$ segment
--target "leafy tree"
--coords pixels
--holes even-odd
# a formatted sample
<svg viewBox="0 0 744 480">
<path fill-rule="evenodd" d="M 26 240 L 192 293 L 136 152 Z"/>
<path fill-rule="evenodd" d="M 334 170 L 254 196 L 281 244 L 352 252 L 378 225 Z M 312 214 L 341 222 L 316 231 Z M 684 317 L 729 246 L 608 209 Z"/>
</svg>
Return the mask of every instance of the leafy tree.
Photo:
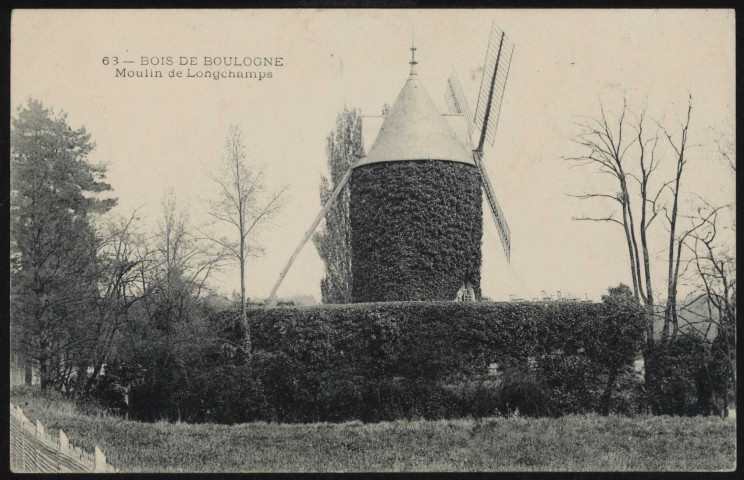
<svg viewBox="0 0 744 480">
<path fill-rule="evenodd" d="M 626 285 L 622 284 L 608 289 L 608 294 L 602 296 L 602 314 L 599 319 L 600 323 L 597 333 L 587 345 L 587 354 L 605 368 L 607 372 L 607 380 L 604 391 L 600 398 L 600 411 L 604 414 L 608 414 L 610 410 L 612 395 L 615 389 L 618 378 L 623 369 L 632 366 L 635 356 L 640 350 L 643 342 L 644 324 L 644 315 L 630 288 Z"/>
<path fill-rule="evenodd" d="M 319 232 L 315 234 L 313 241 L 319 254 L 325 265 L 326 274 L 321 281 L 322 302 L 327 303 L 351 303 L 352 274 L 351 265 L 351 231 L 349 217 L 350 190 L 346 187 L 326 215 L 324 224 Z M 330 178 L 324 175 L 321 177 L 320 198 L 322 204 L 326 203 L 343 176 L 353 164 L 362 151 L 361 120 L 361 112 L 357 109 L 348 110 L 345 106 L 343 111 L 338 114 L 335 129 L 328 134 L 326 148 Z"/>
<path fill-rule="evenodd" d="M 117 200 L 98 196 L 112 189 L 105 181 L 105 165 L 91 163 L 88 157 L 95 147 L 84 127 L 74 130 L 67 123 L 66 115 L 54 113 L 35 100 L 30 100 L 19 109 L 11 124 L 11 210 L 12 322 L 16 344 L 29 360 L 38 363 L 42 390 L 59 382 L 60 373 L 71 366 L 70 357 L 83 340 L 74 335 L 75 326 L 90 312 L 88 301 L 96 287 L 97 257 L 98 240 L 92 224 L 92 217 L 110 210 Z"/>
</svg>

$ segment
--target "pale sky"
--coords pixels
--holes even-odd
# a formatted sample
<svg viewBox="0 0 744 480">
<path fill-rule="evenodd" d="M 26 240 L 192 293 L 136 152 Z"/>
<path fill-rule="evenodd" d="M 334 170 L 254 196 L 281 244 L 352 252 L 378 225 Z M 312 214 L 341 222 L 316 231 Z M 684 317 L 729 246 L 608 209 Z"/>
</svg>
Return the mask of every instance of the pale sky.
<svg viewBox="0 0 744 480">
<path fill-rule="evenodd" d="M 321 207 L 318 194 L 320 175 L 326 171 L 325 140 L 343 106 L 358 107 L 367 115 L 379 115 L 383 103 L 392 104 L 408 76 L 412 30 L 415 34 L 419 74 L 440 111 L 445 112 L 444 86 L 451 68 L 455 67 L 473 109 L 492 19 L 516 44 L 494 147 L 483 158 L 511 231 L 511 263 L 507 262 L 486 204 L 484 219 L 482 293 L 494 299 L 508 299 L 509 293 L 528 298 L 559 290 L 595 300 L 611 285 L 630 283 L 626 245 L 616 225 L 572 221 L 572 217 L 606 212 L 601 204 L 591 205 L 566 196 L 604 186 L 590 170 L 572 169 L 560 158 L 578 153 L 570 139 L 579 116 L 597 116 L 601 99 L 612 113 L 626 91 L 631 108 L 648 102 L 648 114 L 673 130 L 685 112 L 688 95 L 694 97 L 690 142 L 701 145 L 691 151 L 682 189 L 718 204 L 735 201 L 735 178 L 715 154 L 712 139 L 723 134 L 733 142 L 735 127 L 735 12 L 716 10 L 583 11 L 579 10 L 381 10 L 361 11 L 227 10 L 17 11 L 13 13 L 11 40 L 11 103 L 14 108 L 32 96 L 57 111 L 64 110 L 73 129 L 84 124 L 98 146 L 91 159 L 109 163 L 108 179 L 120 201 L 115 213 L 127 215 L 138 206 L 154 228 L 163 191 L 171 186 L 196 222 L 204 220 L 204 202 L 213 188 L 204 174 L 217 164 L 230 123 L 242 127 L 251 159 L 268 164 L 270 185 L 289 184 L 292 198 L 263 240 L 265 255 L 248 266 L 247 293 L 254 298 L 266 297 L 288 258 Z M 126 67 L 139 70 L 140 57 L 191 56 L 283 57 L 284 66 L 272 68 L 272 79 L 115 78 L 113 66 L 101 63 L 104 56 L 136 61 Z M 310 242 L 295 262 L 279 292 L 280 297 L 309 293 L 319 300 L 323 264 Z M 237 269 L 230 268 L 213 278 L 213 286 L 228 295 L 239 286 Z M 664 224 L 659 221 L 652 251 L 664 253 Z M 663 285 L 667 272 L 661 263 L 654 265 L 655 282 Z M 664 160 L 669 167 L 674 160 L 668 153 Z"/>
</svg>

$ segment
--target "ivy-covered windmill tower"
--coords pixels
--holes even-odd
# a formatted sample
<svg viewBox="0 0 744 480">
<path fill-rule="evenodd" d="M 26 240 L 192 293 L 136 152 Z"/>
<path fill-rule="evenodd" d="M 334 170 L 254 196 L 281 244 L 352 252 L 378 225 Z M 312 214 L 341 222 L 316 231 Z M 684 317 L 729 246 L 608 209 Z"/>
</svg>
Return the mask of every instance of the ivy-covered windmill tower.
<svg viewBox="0 0 744 480">
<path fill-rule="evenodd" d="M 278 287 L 298 254 L 345 185 L 350 182 L 350 218 L 352 237 L 352 302 L 365 302 L 473 299 L 480 297 L 481 243 L 483 229 L 481 188 L 485 194 L 498 229 L 507 259 L 510 254 L 510 233 L 482 163 L 483 148 L 486 140 L 493 142 L 513 48 L 503 32 L 493 26 L 490 38 L 476 112 L 472 116 L 455 73 L 448 80 L 446 97 L 450 113 L 441 115 L 418 77 L 415 46 L 411 47 L 410 73 L 395 102 L 379 123 L 372 117 L 363 117 L 363 136 L 374 139 L 366 155 L 360 158 L 344 176 L 296 249 L 271 292 L 267 305 L 274 305 Z M 473 131 L 478 133 L 477 144 L 471 140 Z"/>
<path fill-rule="evenodd" d="M 412 49 L 411 72 L 396 100 L 385 116 L 378 134 L 368 153 L 355 167 L 351 180 L 350 216 L 352 237 L 352 298 L 354 302 L 367 302 L 405 300 L 453 300 L 463 285 L 471 285 L 476 296 L 480 294 L 482 211 L 480 179 L 471 152 L 457 136 L 445 117 L 438 111 L 417 73 L 414 47 Z"/>
</svg>

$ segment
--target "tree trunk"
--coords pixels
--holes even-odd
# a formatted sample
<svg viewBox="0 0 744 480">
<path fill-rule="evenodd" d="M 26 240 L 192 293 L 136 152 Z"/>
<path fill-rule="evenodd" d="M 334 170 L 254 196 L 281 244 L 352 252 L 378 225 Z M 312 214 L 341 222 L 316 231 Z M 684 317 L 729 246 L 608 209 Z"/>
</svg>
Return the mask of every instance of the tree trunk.
<svg viewBox="0 0 744 480">
<path fill-rule="evenodd" d="M 654 299 L 651 278 L 650 262 L 646 232 L 647 227 L 646 220 L 647 217 L 645 204 L 646 200 L 646 188 L 644 184 L 642 198 L 643 203 L 640 232 L 642 252 L 643 256 L 644 274 L 646 286 L 645 311 L 646 309 L 646 334 L 647 338 L 646 342 L 649 347 L 653 347 L 654 341 L 654 327 L 653 323 L 654 309 Z"/>
<path fill-rule="evenodd" d="M 51 381 L 50 376 L 48 365 L 48 359 L 44 358 L 39 359 L 39 367 L 40 387 L 43 392 L 51 385 Z"/>
<path fill-rule="evenodd" d="M 88 379 L 87 374 L 87 362 L 83 361 L 77 365 L 77 376 L 73 390 L 72 394 L 73 398 L 82 393 L 83 393 L 86 384 Z"/>
<path fill-rule="evenodd" d="M 670 292 L 672 290 L 671 285 L 668 289 L 668 297 L 664 313 L 664 323 L 661 334 L 661 339 L 662 343 L 666 341 L 669 337 L 669 333 L 671 322 L 673 304 L 676 300 Z"/>
<path fill-rule="evenodd" d="M 95 384 L 96 380 L 97 380 L 99 375 L 102 368 L 102 362 L 96 362 L 98 363 L 94 366 L 94 370 L 91 376 L 86 381 L 83 393 L 87 396 L 90 392 Z"/>
<path fill-rule="evenodd" d="M 250 336 L 250 329 L 248 324 L 245 291 L 245 241 L 241 232 L 240 249 L 240 256 L 239 260 L 240 264 L 241 301 L 241 320 L 243 328 L 245 354 L 249 356 L 252 348 Z"/>
<path fill-rule="evenodd" d="M 635 260 L 633 250 L 632 242 L 628 225 L 627 211 L 626 208 L 625 200 L 624 198 L 622 203 L 623 215 L 623 224 L 626 236 L 629 254 L 629 259 L 631 270 L 633 286 L 634 295 L 637 301 L 640 303 L 639 289 L 638 282 L 638 278 L 635 266 Z"/>
<path fill-rule="evenodd" d="M 25 385 L 27 386 L 31 386 L 33 382 L 33 367 L 31 363 L 32 362 L 26 362 L 25 365 Z"/>
<path fill-rule="evenodd" d="M 610 412 L 611 402 L 611 398 L 618 377 L 619 371 L 618 367 L 613 367 L 610 372 L 609 375 L 605 390 L 602 395 L 600 401 L 600 406 L 602 415 L 608 415 Z"/>
<path fill-rule="evenodd" d="M 633 248 L 633 256 L 635 260 L 635 269 L 638 280 L 638 287 L 639 295 L 645 302 L 647 298 L 643 290 L 644 287 L 641 279 L 640 258 L 635 234 L 633 218 L 629 195 L 627 192 L 627 187 L 623 181 L 623 189 L 626 200 L 626 204 L 628 215 L 628 224 L 629 234 Z"/>
<path fill-rule="evenodd" d="M 679 186 L 681 178 L 683 161 L 682 153 L 681 152 L 678 161 L 675 183 L 673 206 L 670 221 L 669 251 L 668 258 L 668 292 L 667 296 L 668 300 L 665 310 L 664 324 L 662 334 L 662 338 L 665 342 L 669 335 L 669 327 L 673 320 L 673 315 L 676 316 L 676 282 L 674 252 L 675 235 L 678 207 Z M 684 142 L 681 151 L 684 152 Z"/>
</svg>

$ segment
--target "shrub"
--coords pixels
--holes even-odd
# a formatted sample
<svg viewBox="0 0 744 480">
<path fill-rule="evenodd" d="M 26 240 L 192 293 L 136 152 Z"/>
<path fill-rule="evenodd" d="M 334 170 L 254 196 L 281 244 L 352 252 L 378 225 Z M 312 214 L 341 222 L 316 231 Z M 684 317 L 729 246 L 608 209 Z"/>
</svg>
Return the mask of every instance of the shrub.
<svg viewBox="0 0 744 480">
<path fill-rule="evenodd" d="M 618 377 L 618 386 L 610 402 L 609 411 L 611 413 L 632 416 L 644 414 L 648 413 L 648 409 L 643 378 L 630 367 L 623 369 Z"/>
<path fill-rule="evenodd" d="M 513 369 L 505 372 L 501 387 L 499 392 L 500 408 L 504 414 L 511 414 L 517 412 L 525 416 L 548 416 L 553 414 L 549 399 L 535 375 L 531 372 L 525 370 Z"/>
<path fill-rule="evenodd" d="M 600 400 L 599 411 L 604 414 L 609 414 L 612 408 L 612 396 L 622 370 L 632 365 L 635 356 L 642 346 L 644 339 L 643 335 L 645 320 L 640 306 L 627 285 L 621 284 L 619 286 L 608 288 L 608 294 L 602 297 L 602 311 L 598 323 L 598 328 L 587 345 L 587 354 L 606 370 L 607 377 Z"/>
<path fill-rule="evenodd" d="M 586 413 L 597 409 L 599 398 L 602 392 L 602 367 L 585 355 L 548 355 L 541 358 L 538 363 L 538 376 L 541 387 L 541 394 L 552 415 L 560 415 L 572 413 Z M 526 413 L 526 409 L 520 408 L 521 412 Z"/>
<path fill-rule="evenodd" d="M 525 363 L 528 356 L 545 355 L 557 350 L 582 348 L 600 329 L 601 306 L 597 304 L 549 303 L 392 302 L 384 303 L 262 309 L 248 310 L 255 349 L 267 352 L 282 352 L 311 369 L 340 368 L 365 374 L 437 378 L 457 372 L 486 373 L 488 365 L 493 362 L 502 363 L 512 361 Z"/>
<path fill-rule="evenodd" d="M 700 403 L 706 396 L 706 376 L 705 368 L 708 361 L 709 351 L 707 344 L 701 336 L 693 334 L 688 334 L 678 337 L 674 340 L 656 345 L 650 353 L 646 366 L 646 381 L 649 406 L 654 414 L 679 415 L 695 415 L 700 413 Z"/>
<path fill-rule="evenodd" d="M 128 408 L 124 398 L 122 386 L 125 382 L 124 378 L 129 367 L 118 363 L 112 363 L 107 365 L 106 375 L 101 376 L 90 395 L 96 399 L 107 409 L 118 414 L 123 415 L 128 412 Z"/>
<path fill-rule="evenodd" d="M 726 330 L 719 328 L 718 333 L 711 344 L 711 357 L 708 371 L 711 381 L 711 388 L 713 393 L 722 404 L 722 409 L 719 413 L 726 415 L 731 401 L 735 404 L 736 400 L 736 385 L 732 369 L 732 364 L 735 363 L 736 351 L 736 340 L 732 326 L 727 326 Z"/>
<path fill-rule="evenodd" d="M 217 369 L 209 378 L 204 380 L 200 399 L 205 403 L 209 402 L 203 417 L 205 421 L 221 423 L 243 423 L 258 420 L 270 420 L 273 412 L 266 398 L 262 382 L 250 366 L 241 366 L 227 365 Z"/>
</svg>

